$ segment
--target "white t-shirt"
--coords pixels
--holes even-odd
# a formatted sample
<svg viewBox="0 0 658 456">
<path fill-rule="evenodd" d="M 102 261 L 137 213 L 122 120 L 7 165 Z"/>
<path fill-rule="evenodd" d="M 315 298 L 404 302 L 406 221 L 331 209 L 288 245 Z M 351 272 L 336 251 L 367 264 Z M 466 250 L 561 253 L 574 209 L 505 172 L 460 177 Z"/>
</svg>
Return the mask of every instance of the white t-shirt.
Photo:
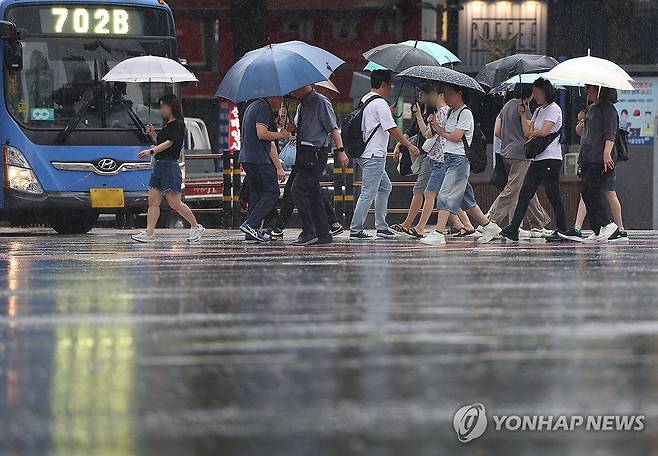
<svg viewBox="0 0 658 456">
<path fill-rule="evenodd" d="M 391 112 L 388 104 L 385 99 L 376 99 L 369 103 L 363 111 L 362 125 L 363 138 L 366 142 L 375 128 L 377 130 L 372 138 L 368 143 L 361 157 L 363 158 L 382 157 L 386 157 L 390 135 L 387 130 L 391 129 L 397 126 Z M 371 92 L 362 98 L 362 103 L 374 96 L 378 94 Z"/>
<path fill-rule="evenodd" d="M 549 106 L 537 108 L 534 113 L 531 122 L 533 130 L 542 130 L 545 121 L 551 122 L 554 124 L 549 133 L 556 133 L 562 126 L 562 112 L 560 107 L 555 102 L 548 105 Z M 562 160 L 562 152 L 559 135 L 547 148 L 545 151 L 537 155 L 533 160 L 534 161 L 549 159 L 553 159 Z"/>
<path fill-rule="evenodd" d="M 451 109 L 450 115 L 448 116 L 445 129 L 447 133 L 451 133 L 458 129 L 463 130 L 466 140 L 469 145 L 472 143 L 474 131 L 474 119 L 471 111 L 465 105 L 458 109 Z M 465 150 L 461 138 L 459 141 L 455 142 L 447 140 L 444 146 L 444 152 L 456 155 L 465 155 Z M 459 123 L 456 121 L 459 117 Z"/>
</svg>

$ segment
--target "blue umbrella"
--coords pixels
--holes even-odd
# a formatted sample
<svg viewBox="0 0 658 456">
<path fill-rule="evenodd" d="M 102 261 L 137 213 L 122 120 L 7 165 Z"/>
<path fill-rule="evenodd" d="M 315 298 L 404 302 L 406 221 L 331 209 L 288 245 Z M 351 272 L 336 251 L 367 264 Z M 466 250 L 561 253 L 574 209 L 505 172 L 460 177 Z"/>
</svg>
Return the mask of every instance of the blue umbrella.
<svg viewBox="0 0 658 456">
<path fill-rule="evenodd" d="M 327 51 L 300 41 L 291 41 L 283 43 L 273 44 L 249 52 L 231 67 L 221 82 L 215 96 L 227 99 L 235 103 L 257 98 L 271 96 L 283 96 L 303 86 L 326 80 L 344 61 Z"/>
</svg>

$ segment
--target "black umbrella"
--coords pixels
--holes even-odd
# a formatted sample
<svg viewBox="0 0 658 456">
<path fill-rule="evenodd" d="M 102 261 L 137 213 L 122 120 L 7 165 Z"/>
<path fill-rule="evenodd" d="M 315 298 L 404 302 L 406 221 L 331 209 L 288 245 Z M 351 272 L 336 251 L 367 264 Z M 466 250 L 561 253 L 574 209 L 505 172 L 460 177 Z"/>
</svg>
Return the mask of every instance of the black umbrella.
<svg viewBox="0 0 658 456">
<path fill-rule="evenodd" d="M 480 84 L 473 78 L 463 73 L 445 67 L 435 66 L 414 66 L 399 73 L 398 77 L 405 79 L 411 79 L 419 81 L 435 81 L 454 85 L 484 93 L 484 91 Z"/>
<path fill-rule="evenodd" d="M 486 65 L 475 78 L 479 83 L 490 88 L 496 87 L 514 76 L 529 73 L 536 73 L 548 71 L 557 65 L 558 61 L 551 57 L 544 55 L 522 54 L 515 54 L 494 61 Z"/>
<path fill-rule="evenodd" d="M 434 56 L 416 47 L 411 47 L 404 44 L 385 44 L 369 50 L 362 55 L 365 59 L 380 65 L 396 73 L 407 69 L 413 66 L 424 65 L 441 65 Z"/>
</svg>

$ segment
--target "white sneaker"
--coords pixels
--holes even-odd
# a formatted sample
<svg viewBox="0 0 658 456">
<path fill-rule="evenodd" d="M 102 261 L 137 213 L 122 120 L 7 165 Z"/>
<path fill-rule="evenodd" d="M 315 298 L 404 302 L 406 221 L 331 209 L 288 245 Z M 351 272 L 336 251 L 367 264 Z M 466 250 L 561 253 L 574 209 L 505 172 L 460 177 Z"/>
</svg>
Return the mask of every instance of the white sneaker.
<svg viewBox="0 0 658 456">
<path fill-rule="evenodd" d="M 131 236 L 131 238 L 135 241 L 143 243 L 146 243 L 155 241 L 155 235 L 149 235 L 145 230 L 137 234 Z"/>
<path fill-rule="evenodd" d="M 544 238 L 552 235 L 553 231 L 546 229 L 532 228 L 530 231 L 530 237 L 533 238 Z"/>
<path fill-rule="evenodd" d="M 519 227 L 518 234 L 519 239 L 528 239 L 532 237 L 531 234 L 532 233 L 528 230 L 525 230 Z"/>
<path fill-rule="evenodd" d="M 491 222 L 483 227 L 482 237 L 478 238 L 477 242 L 482 244 L 487 243 L 494 239 L 495 237 L 499 235 L 502 230 L 495 222 Z"/>
<path fill-rule="evenodd" d="M 596 234 L 592 233 L 592 234 L 585 238 L 582 238 L 581 242 L 586 243 L 596 243 L 597 241 L 598 236 Z"/>
<path fill-rule="evenodd" d="M 188 236 L 187 239 L 188 242 L 198 242 L 201 238 L 205 232 L 205 228 L 201 225 L 197 223 L 197 226 L 191 228 Z"/>
<path fill-rule="evenodd" d="M 420 239 L 419 242 L 423 244 L 432 245 L 446 245 L 445 235 L 435 230 L 430 234 Z"/>
<path fill-rule="evenodd" d="M 599 234 L 597 238 L 597 242 L 607 242 L 610 237 L 617 231 L 618 227 L 618 225 L 613 222 L 610 222 L 609 224 L 601 228 Z"/>
</svg>

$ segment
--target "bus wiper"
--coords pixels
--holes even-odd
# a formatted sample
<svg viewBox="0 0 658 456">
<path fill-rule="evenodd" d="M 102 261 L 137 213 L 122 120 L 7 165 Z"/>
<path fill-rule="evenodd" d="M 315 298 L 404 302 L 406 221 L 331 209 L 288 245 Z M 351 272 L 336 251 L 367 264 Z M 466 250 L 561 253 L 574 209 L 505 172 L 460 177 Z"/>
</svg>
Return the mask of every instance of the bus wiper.
<svg viewBox="0 0 658 456">
<path fill-rule="evenodd" d="M 151 138 L 146 134 L 145 129 L 145 125 L 141 121 L 138 116 L 132 108 L 130 102 L 126 100 L 122 100 L 117 102 L 115 106 L 118 106 L 126 110 L 132 122 L 142 135 L 146 142 L 150 142 Z"/>
<path fill-rule="evenodd" d="M 55 142 L 58 144 L 65 144 L 81 120 L 84 115 L 92 104 L 97 95 L 98 88 L 88 87 L 83 94 L 82 98 L 85 102 L 75 115 L 67 124 L 65 128 L 58 135 Z"/>
</svg>

